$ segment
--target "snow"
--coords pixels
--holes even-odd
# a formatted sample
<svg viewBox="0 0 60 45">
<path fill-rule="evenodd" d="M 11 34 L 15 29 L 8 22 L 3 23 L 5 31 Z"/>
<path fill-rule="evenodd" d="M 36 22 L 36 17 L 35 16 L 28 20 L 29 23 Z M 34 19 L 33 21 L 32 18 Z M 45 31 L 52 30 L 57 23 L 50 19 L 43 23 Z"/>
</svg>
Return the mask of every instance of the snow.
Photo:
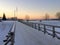
<svg viewBox="0 0 60 45">
<path fill-rule="evenodd" d="M 59 23 L 60 25 L 60 21 L 56 20 L 43 20 L 41 21 L 30 21 L 28 22 L 38 23 L 47 24 L 56 26 L 60 26 Z"/>
<path fill-rule="evenodd" d="M 42 20 L 41 22 L 39 21 L 29 21 L 29 22 L 42 24 L 52 25 L 53 26 L 60 26 L 60 21 L 58 20 Z M 49 30 L 46 31 L 52 34 L 52 33 L 53 32 L 49 31 L 50 30 L 53 30 L 51 26 L 46 26 L 46 29 L 50 29 Z M 60 32 L 60 28 L 58 28 L 56 27 L 55 30 L 55 31 Z M 59 36 L 60 38 L 60 34 L 55 33 Z M 43 25 L 40 26 L 43 28 Z M 41 29 L 42 31 L 44 30 L 42 29 Z"/>
<path fill-rule="evenodd" d="M 15 37 L 15 45 L 60 45 L 60 40 L 56 39 L 58 38 L 53 38 L 47 34 L 44 35 L 43 32 L 37 30 L 23 24 L 19 22 L 16 22 L 16 26 Z"/>
<path fill-rule="evenodd" d="M 15 24 L 14 22 L 11 32 L 14 32 L 15 30 Z"/>
<path fill-rule="evenodd" d="M 6 36 L 8 33 L 10 29 L 13 24 L 13 22 L 9 21 L 3 21 L 1 22 L 0 23 L 0 45 L 4 45 L 3 39 L 4 41 L 6 37 Z"/>
<path fill-rule="evenodd" d="M 60 45 L 60 40 L 55 37 L 54 39 L 53 37 L 48 35 L 49 34 L 44 34 L 43 32 L 39 31 L 36 29 L 34 29 L 28 26 L 17 21 L 16 22 L 15 21 L 14 21 L 4 21 L 0 22 L 0 45 L 4 45 L 4 44 L 3 40 L 7 37 L 5 37 L 8 33 L 10 29 L 12 26 L 13 24 L 14 26 L 13 26 L 12 31 L 14 31 L 14 27 L 15 25 L 14 22 L 15 22 L 16 24 L 15 33 L 15 41 L 14 45 Z M 40 23 L 40 22 L 39 21 L 39 23 Z M 42 25 L 42 27 L 43 27 L 43 26 Z M 56 27 L 56 29 L 57 29 L 57 28 Z M 59 29 L 58 28 L 58 30 L 59 30 Z"/>
</svg>

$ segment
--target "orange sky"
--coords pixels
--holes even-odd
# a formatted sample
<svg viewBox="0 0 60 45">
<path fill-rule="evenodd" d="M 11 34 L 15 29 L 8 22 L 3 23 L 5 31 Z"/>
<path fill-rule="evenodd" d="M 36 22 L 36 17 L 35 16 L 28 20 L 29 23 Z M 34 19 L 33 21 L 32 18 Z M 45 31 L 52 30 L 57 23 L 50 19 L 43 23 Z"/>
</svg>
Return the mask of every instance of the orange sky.
<svg viewBox="0 0 60 45">
<path fill-rule="evenodd" d="M 57 18 L 53 15 L 56 15 L 57 12 L 60 12 L 60 5 L 59 7 L 60 1 L 54 0 L 56 1 L 50 0 L 52 1 L 47 1 L 43 0 L 45 1 L 41 0 L 28 0 L 30 1 L 26 0 L 0 0 L 0 17 L 4 16 L 3 15 L 3 13 L 5 13 L 7 18 L 15 17 L 14 16 L 14 9 L 16 12 L 15 12 L 16 14 L 15 15 L 16 17 L 21 19 L 25 19 L 25 16 L 28 15 L 30 16 L 30 19 L 44 19 L 45 14 L 48 13 L 51 19 L 52 18 Z M 16 11 L 16 7 L 17 7 L 17 11 Z"/>
<path fill-rule="evenodd" d="M 50 17 L 51 18 L 55 18 L 55 16 L 53 16 L 57 13 L 55 12 L 50 12 L 50 13 L 47 11 L 35 11 L 37 10 L 33 11 L 35 10 L 30 10 L 18 9 L 18 11 L 15 11 L 15 15 L 16 17 L 21 19 L 25 19 L 25 16 L 28 15 L 29 15 L 30 19 L 40 19 L 44 18 L 45 14 L 48 13 Z M 0 17 L 4 16 L 3 15 L 3 13 L 5 13 L 7 18 L 14 17 L 14 9 L 12 8 L 6 8 L 8 9 L 4 8 L 2 9 L 1 7 L 0 12 Z"/>
<path fill-rule="evenodd" d="M 42 11 L 38 12 L 33 11 L 29 11 L 21 10 L 23 11 L 17 10 L 19 11 L 15 12 L 15 16 L 18 18 L 23 19 L 25 19 L 26 15 L 29 15 L 30 19 L 44 19 L 46 12 L 40 12 Z M 11 11 L 7 10 L 4 12 L 5 13 L 7 18 L 15 17 L 14 16 L 14 10 L 9 10 Z M 55 13 L 51 14 L 50 12 L 49 14 L 50 19 L 51 18 L 55 18 L 54 14 L 55 16 Z M 2 17 L 3 16 L 3 11 L 0 11 L 0 17 Z"/>
</svg>

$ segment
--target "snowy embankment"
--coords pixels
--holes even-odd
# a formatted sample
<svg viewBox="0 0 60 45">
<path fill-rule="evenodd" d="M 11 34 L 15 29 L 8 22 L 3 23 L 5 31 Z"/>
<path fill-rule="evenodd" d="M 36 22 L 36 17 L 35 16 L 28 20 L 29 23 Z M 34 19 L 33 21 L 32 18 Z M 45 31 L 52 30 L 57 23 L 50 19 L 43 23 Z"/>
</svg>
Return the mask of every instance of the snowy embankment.
<svg viewBox="0 0 60 45">
<path fill-rule="evenodd" d="M 44 33 L 35 29 L 32 28 L 26 25 L 19 22 L 16 22 L 16 26 L 15 39 L 15 45 L 60 45 L 60 40 L 56 39 L 58 38 L 52 38 L 54 37 L 50 36 L 47 34 L 44 35 Z"/>
<path fill-rule="evenodd" d="M 59 40 L 56 38 L 52 38 L 52 36 L 50 36 L 47 34 L 44 35 L 42 32 L 32 28 L 26 25 L 16 21 L 15 35 L 15 41 L 14 45 L 60 45 L 60 40 Z M 0 22 L 0 45 L 4 45 L 4 44 L 3 40 L 7 37 L 5 37 L 8 33 L 10 29 L 14 22 L 15 21 L 2 21 L 4 22 Z"/>
<path fill-rule="evenodd" d="M 60 21 L 58 20 L 44 20 L 40 21 L 28 21 L 32 23 L 44 24 L 49 25 L 53 25 L 51 26 L 46 26 L 46 29 L 53 30 L 52 27 L 53 26 L 58 26 L 60 27 Z M 60 32 L 60 28 L 58 28 L 56 27 L 55 30 L 55 31 Z M 49 31 L 48 32 L 52 34 L 54 32 Z M 59 36 L 60 38 L 60 34 L 56 34 Z M 43 25 L 40 26 L 43 28 Z M 36 24 L 36 26 L 37 26 L 37 25 Z M 42 30 L 43 30 L 43 29 L 42 28 Z"/>
<path fill-rule="evenodd" d="M 3 40 L 7 37 L 6 36 L 8 33 L 10 29 L 13 24 L 13 21 L 4 21 L 0 22 L 0 45 L 4 45 L 4 44 Z"/>
<path fill-rule="evenodd" d="M 60 26 L 59 23 L 60 25 L 60 21 L 55 20 L 51 20 L 47 21 L 49 20 L 45 21 L 43 20 L 41 21 L 30 21 L 28 22 L 39 23 L 47 24 L 51 25 Z"/>
</svg>

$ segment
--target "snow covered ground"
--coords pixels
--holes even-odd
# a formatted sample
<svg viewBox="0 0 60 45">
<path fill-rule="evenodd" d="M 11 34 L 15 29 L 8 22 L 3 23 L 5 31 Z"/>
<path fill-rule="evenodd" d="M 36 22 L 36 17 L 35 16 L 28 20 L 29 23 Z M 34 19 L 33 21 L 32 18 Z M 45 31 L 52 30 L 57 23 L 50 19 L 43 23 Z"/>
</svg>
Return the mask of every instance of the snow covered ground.
<svg viewBox="0 0 60 45">
<path fill-rule="evenodd" d="M 6 36 L 8 33 L 10 29 L 13 24 L 13 21 L 4 21 L 0 22 L 0 45 L 4 45 L 3 39 L 4 41 L 6 37 Z"/>
<path fill-rule="evenodd" d="M 50 36 L 47 34 L 44 35 L 43 32 L 36 30 L 30 27 L 19 22 L 16 22 L 16 26 L 15 39 L 15 45 L 60 45 L 60 40 L 59 40 L 56 38 L 52 38 L 52 36 Z"/>
<path fill-rule="evenodd" d="M 28 22 L 39 23 L 47 24 L 51 25 L 60 26 L 59 23 L 60 25 L 60 21 L 58 20 L 48 20 L 50 21 L 46 20 L 42 20 L 41 22 L 39 21 L 30 21 Z"/>
<path fill-rule="evenodd" d="M 16 20 L 16 24 L 15 37 L 15 41 L 14 45 L 60 45 L 60 40 L 56 38 L 54 38 L 51 36 L 50 36 L 47 34 L 44 35 L 44 33 L 35 29 L 32 28 L 28 26 L 17 21 Z M 4 22 L 0 22 L 0 45 L 4 45 L 4 44 L 3 40 L 7 37 L 5 37 L 8 33 L 10 29 L 14 22 L 15 21 L 2 21 Z"/>
<path fill-rule="evenodd" d="M 45 24 L 49 25 L 56 26 L 60 26 L 60 21 L 58 20 L 44 20 L 40 21 L 30 21 L 28 22 L 36 23 Z M 47 29 L 52 30 L 53 30 L 51 26 L 46 26 Z M 55 30 L 55 31 L 60 32 L 60 28 L 58 28 L 56 27 Z M 49 30 L 48 32 L 52 34 L 51 30 L 50 32 Z M 56 34 L 59 36 L 60 38 L 60 34 Z M 43 27 L 43 25 L 40 26 Z M 43 29 L 42 28 L 42 30 L 43 30 Z"/>
</svg>

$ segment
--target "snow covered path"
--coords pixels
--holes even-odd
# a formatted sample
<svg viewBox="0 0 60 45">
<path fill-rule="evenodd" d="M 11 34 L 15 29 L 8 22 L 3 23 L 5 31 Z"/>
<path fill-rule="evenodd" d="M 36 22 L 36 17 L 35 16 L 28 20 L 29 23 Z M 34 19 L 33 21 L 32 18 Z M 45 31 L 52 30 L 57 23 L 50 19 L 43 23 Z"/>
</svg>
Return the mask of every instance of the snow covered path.
<svg viewBox="0 0 60 45">
<path fill-rule="evenodd" d="M 13 45 L 60 45 L 60 40 L 56 39 L 58 38 L 53 38 L 50 36 L 46 34 L 44 36 L 44 33 L 40 31 L 34 29 L 19 22 L 16 22 L 16 26 L 15 37 L 15 44 Z"/>
</svg>

